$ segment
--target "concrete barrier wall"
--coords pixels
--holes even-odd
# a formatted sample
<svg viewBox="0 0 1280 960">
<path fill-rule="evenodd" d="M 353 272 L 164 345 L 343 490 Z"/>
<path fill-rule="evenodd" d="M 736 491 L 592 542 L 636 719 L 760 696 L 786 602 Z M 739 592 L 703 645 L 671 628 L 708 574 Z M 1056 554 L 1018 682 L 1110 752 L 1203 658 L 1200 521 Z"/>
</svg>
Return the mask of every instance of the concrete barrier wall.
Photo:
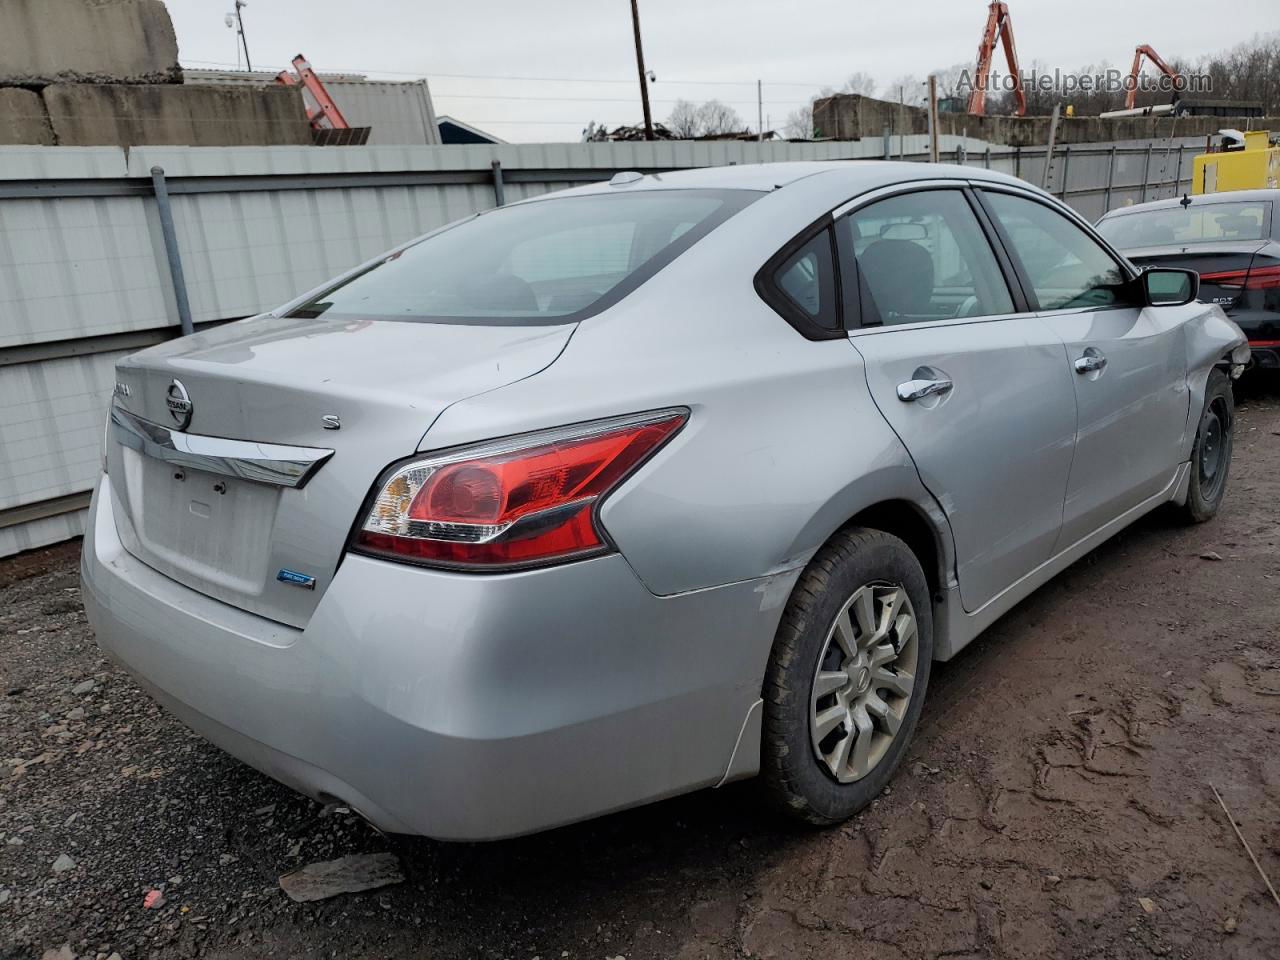
<svg viewBox="0 0 1280 960">
<path fill-rule="evenodd" d="M 3 0 L 0 4 L 0 86 L 40 87 L 54 83 L 181 83 L 182 77 L 175 34 L 167 9 L 161 0 Z"/>
<path fill-rule="evenodd" d="M 248 86 L 206 86 L 94 84 L 56 84 L 45 87 L 41 95 L 56 146 L 179 144 L 192 146 L 309 145 L 313 140 L 299 88 L 280 85 Z"/>
<path fill-rule="evenodd" d="M 1055 139 L 1058 145 L 1159 141 L 1175 138 L 1204 138 L 1225 127 L 1245 129 L 1267 129 L 1269 123 L 1266 119 L 1163 115 L 1159 116 L 1109 118 L 1095 117 L 1061 117 Z M 922 107 L 898 104 L 853 94 L 840 94 L 815 101 L 813 112 L 815 136 L 842 139 L 878 137 L 887 129 L 893 132 L 926 133 L 928 129 L 927 113 Z M 1051 121 L 1050 117 L 975 116 L 963 113 L 941 113 L 939 119 L 939 133 L 968 136 L 1013 147 L 1041 147 L 1048 143 Z M 1273 129 L 1280 121 L 1269 122 Z"/>
<path fill-rule="evenodd" d="M 54 134 L 40 94 L 34 91 L 16 87 L 0 88 L 0 144 L 28 144 L 50 146 L 55 144 Z"/>
</svg>

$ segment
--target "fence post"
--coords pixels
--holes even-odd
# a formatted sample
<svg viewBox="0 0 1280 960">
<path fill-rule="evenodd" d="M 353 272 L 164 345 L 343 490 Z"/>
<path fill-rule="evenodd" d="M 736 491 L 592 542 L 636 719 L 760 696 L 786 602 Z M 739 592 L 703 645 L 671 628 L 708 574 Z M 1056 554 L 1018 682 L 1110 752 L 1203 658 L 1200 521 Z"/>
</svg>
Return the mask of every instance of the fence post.
<svg viewBox="0 0 1280 960">
<path fill-rule="evenodd" d="M 1015 177 L 1021 178 L 1021 163 L 1022 149 L 1020 145 L 1015 147 L 1015 156 L 1014 173 Z"/>
<path fill-rule="evenodd" d="M 883 159 L 888 160 L 892 159 L 891 134 L 891 128 L 889 124 L 885 124 L 882 131 L 883 153 Z"/>
<path fill-rule="evenodd" d="M 1149 142 L 1145 155 L 1143 177 L 1141 192 L 1140 202 L 1146 202 L 1147 197 L 1150 163 L 1153 146 Z"/>
<path fill-rule="evenodd" d="M 503 177 L 501 163 L 499 160 L 495 159 L 491 163 L 494 190 L 496 206 L 500 207 L 505 204 L 505 198 Z"/>
<path fill-rule="evenodd" d="M 1117 148 L 1113 146 L 1109 150 L 1109 155 L 1107 179 L 1104 196 L 1104 213 L 1109 211 L 1111 207 L 1115 170 L 1117 155 Z"/>
<path fill-rule="evenodd" d="M 183 336 L 191 335 L 194 331 L 187 290 L 176 235 L 163 167 L 156 165 L 150 169 L 171 281 Z"/>
<path fill-rule="evenodd" d="M 1045 160 L 1042 172 L 1040 187 L 1045 190 L 1049 189 L 1056 138 L 1060 116 L 1060 104 L 1055 104 L 1051 117 Z"/>
<path fill-rule="evenodd" d="M 1061 176 L 1061 186 L 1060 197 L 1065 203 L 1068 190 L 1068 183 L 1069 163 L 1071 152 L 1071 147 L 1069 143 L 1063 146 L 1063 160 Z"/>
</svg>

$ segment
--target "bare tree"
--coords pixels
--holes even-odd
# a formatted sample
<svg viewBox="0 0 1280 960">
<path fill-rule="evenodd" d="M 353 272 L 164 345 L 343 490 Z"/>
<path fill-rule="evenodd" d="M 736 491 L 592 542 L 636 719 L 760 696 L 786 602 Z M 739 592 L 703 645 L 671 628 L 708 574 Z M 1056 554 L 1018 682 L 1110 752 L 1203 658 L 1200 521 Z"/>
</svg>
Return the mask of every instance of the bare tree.
<svg viewBox="0 0 1280 960">
<path fill-rule="evenodd" d="M 884 98 L 891 102 L 898 102 L 900 97 L 908 106 L 919 106 L 926 95 L 924 79 L 914 74 L 905 74 L 898 77 L 891 82 L 884 92 Z"/>
<path fill-rule="evenodd" d="M 720 101 L 713 99 L 701 105 L 697 112 L 699 124 L 699 135 L 704 136 L 743 131 L 746 125 L 736 110 Z"/>
<path fill-rule="evenodd" d="M 849 75 L 840 92 L 862 95 L 868 97 L 873 97 L 877 95 L 878 84 L 874 77 L 863 71 L 857 71 Z"/>
<path fill-rule="evenodd" d="M 687 100 L 677 100 L 667 120 L 667 126 L 675 137 L 679 139 L 690 139 L 700 134 L 699 106 Z"/>
<path fill-rule="evenodd" d="M 933 71 L 933 75 L 937 78 L 938 97 L 947 98 L 963 95 L 967 96 L 969 92 L 968 86 L 962 87 L 962 82 L 972 78 L 975 66 L 971 63 L 958 63 Z"/>
<path fill-rule="evenodd" d="M 813 107 L 811 102 L 809 105 L 795 109 L 787 115 L 783 128 L 784 135 L 789 139 L 812 139 L 814 134 L 813 123 Z"/>
<path fill-rule="evenodd" d="M 743 131 L 745 126 L 739 114 L 729 106 L 717 100 L 711 100 L 698 105 L 686 100 L 678 100 L 667 120 L 666 125 L 676 139 L 690 139 L 695 137 Z"/>
</svg>

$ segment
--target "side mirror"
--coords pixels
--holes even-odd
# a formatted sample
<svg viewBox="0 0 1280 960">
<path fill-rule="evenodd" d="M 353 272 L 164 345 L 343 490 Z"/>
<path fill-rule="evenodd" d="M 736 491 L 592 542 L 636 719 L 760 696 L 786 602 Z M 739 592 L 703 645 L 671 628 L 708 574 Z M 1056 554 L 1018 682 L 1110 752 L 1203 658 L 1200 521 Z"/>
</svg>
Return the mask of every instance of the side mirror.
<svg viewBox="0 0 1280 960">
<path fill-rule="evenodd" d="M 1196 300 L 1199 290 L 1199 275 L 1196 271 L 1177 268 L 1153 267 L 1144 271 L 1140 278 L 1144 293 L 1146 304 L 1152 306 L 1176 306 L 1186 304 Z"/>
</svg>

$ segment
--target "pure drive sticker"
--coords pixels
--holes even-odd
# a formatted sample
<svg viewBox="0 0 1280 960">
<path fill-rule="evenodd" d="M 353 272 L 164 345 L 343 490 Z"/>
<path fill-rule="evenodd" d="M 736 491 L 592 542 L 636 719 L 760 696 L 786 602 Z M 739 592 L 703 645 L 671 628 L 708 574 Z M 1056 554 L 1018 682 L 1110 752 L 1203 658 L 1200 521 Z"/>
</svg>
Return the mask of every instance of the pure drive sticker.
<svg viewBox="0 0 1280 960">
<path fill-rule="evenodd" d="M 314 589 L 316 582 L 315 577 L 298 572 L 286 569 L 281 569 L 276 576 L 278 581 L 301 587 L 305 589 Z"/>
</svg>

